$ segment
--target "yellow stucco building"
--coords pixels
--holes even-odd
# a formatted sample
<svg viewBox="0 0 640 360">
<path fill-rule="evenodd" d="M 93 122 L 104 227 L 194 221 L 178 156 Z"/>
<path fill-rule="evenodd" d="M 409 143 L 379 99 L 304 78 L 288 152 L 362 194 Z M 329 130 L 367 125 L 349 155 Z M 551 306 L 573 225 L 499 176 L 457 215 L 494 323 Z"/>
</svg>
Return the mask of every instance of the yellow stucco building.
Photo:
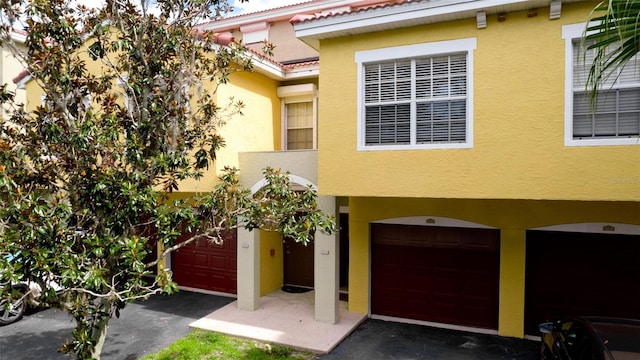
<svg viewBox="0 0 640 360">
<path fill-rule="evenodd" d="M 318 189 L 320 206 L 339 220 L 341 232 L 331 235 L 317 233 L 310 252 L 301 251 L 272 232 L 238 230 L 223 247 L 199 246 L 176 253 L 168 264 L 181 288 L 236 294 L 240 309 L 256 310 L 260 296 L 288 284 L 315 288 L 315 320 L 331 323 L 339 322 L 338 299 L 347 300 L 348 310 L 378 318 L 517 337 L 536 334 L 536 324 L 548 318 L 574 314 L 640 317 L 640 169 L 634 160 L 640 157 L 640 74 L 634 62 L 601 91 L 597 108 L 591 107 L 584 89 L 585 64 L 580 38 L 595 1 L 510 1 L 506 0 L 442 1 L 331 0 L 299 4 L 230 18 L 202 25 L 203 30 L 231 33 L 253 49 L 256 72 L 234 74 L 216 95 L 221 103 L 232 96 L 246 103 L 245 116 L 232 119 L 220 130 L 227 143 L 205 179 L 182 183 L 178 197 L 210 190 L 224 165 L 240 166 L 242 184 L 257 191 L 263 183 L 261 171 L 266 165 L 289 170 L 294 183 Z M 276 57 L 265 57 L 256 53 L 263 39 L 276 42 Z M 38 91 L 29 91 L 28 103 L 40 104 Z"/>
<path fill-rule="evenodd" d="M 520 337 L 537 334 L 536 324 L 550 317 L 585 313 L 638 317 L 640 296 L 640 169 L 635 163 L 640 154 L 640 74 L 632 63 L 618 80 L 602 91 L 593 116 L 584 89 L 585 64 L 580 39 L 595 1 L 475 1 L 471 2 L 417 1 L 385 4 L 318 16 L 300 17 L 294 25 L 297 37 L 319 50 L 321 60 L 318 143 L 318 186 L 320 194 L 348 198 L 349 238 L 349 309 L 379 317 Z"/>
</svg>

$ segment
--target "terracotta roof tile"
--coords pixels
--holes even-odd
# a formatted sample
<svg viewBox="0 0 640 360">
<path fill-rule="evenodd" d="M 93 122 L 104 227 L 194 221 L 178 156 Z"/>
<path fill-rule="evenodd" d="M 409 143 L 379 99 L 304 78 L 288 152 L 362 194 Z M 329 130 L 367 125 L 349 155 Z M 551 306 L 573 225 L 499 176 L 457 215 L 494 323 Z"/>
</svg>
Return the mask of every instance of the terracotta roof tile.
<svg viewBox="0 0 640 360">
<path fill-rule="evenodd" d="M 352 7 L 350 10 L 338 12 L 320 13 L 312 15 L 304 14 L 296 15 L 290 19 L 290 23 L 294 24 L 326 18 L 336 17 L 350 14 L 359 13 L 370 11 L 376 9 L 387 8 L 402 5 L 413 2 L 418 2 L 422 0 L 388 0 L 386 1 L 381 1 L 377 3 L 364 5 L 357 7 Z"/>
<path fill-rule="evenodd" d="M 306 0 L 308 1 L 301 0 L 301 1 L 291 4 L 283 6 L 277 7 L 251 12 L 244 13 L 236 15 L 227 16 L 222 20 L 235 19 L 240 19 L 240 18 L 257 14 L 266 13 L 276 10 L 280 10 L 288 8 L 292 8 L 298 6 L 302 4 L 313 3 L 319 3 L 323 0 Z M 215 23 L 219 20 L 214 20 L 202 23 L 197 26 L 206 26 L 206 25 Z"/>
<path fill-rule="evenodd" d="M 14 84 L 17 84 L 22 80 L 29 75 L 30 75 L 30 73 L 28 69 L 24 69 L 15 77 L 12 80 Z"/>
<path fill-rule="evenodd" d="M 311 61 L 306 61 L 298 63 L 294 63 L 283 65 L 283 68 L 286 69 L 291 69 L 308 66 L 318 65 L 321 62 L 318 60 L 315 60 Z"/>
</svg>

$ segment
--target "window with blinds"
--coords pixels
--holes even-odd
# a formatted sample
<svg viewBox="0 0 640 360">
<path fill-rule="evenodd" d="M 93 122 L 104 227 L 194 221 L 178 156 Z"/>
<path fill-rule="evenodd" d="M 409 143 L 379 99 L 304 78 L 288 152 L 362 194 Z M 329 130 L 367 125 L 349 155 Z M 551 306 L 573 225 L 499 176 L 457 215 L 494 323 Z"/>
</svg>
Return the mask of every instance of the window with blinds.
<svg viewBox="0 0 640 360">
<path fill-rule="evenodd" d="M 640 134 L 640 65 L 636 56 L 625 66 L 607 78 L 593 102 L 591 96 L 585 85 L 595 54 L 595 50 L 590 50 L 584 53 L 589 44 L 583 44 L 578 40 L 573 40 L 573 127 L 572 135 L 574 140 L 618 138 L 637 138 Z"/>
<path fill-rule="evenodd" d="M 449 143 L 464 143 L 467 139 L 467 90 L 468 86 L 467 75 L 467 53 L 396 60 L 364 64 L 364 133 L 365 146 L 396 145 L 411 145 Z"/>
<path fill-rule="evenodd" d="M 302 102 L 285 103 L 287 134 L 287 150 L 314 149 L 314 108 L 313 101 L 306 101 Z"/>
</svg>

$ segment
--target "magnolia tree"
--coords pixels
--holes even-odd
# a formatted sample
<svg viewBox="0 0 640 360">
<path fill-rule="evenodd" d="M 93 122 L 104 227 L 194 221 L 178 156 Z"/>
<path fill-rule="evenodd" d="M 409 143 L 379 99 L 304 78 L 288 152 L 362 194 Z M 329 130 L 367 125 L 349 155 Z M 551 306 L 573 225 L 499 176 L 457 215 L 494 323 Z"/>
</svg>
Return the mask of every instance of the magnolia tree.
<svg viewBox="0 0 640 360">
<path fill-rule="evenodd" d="M 224 143 L 216 129 L 230 116 L 241 113 L 243 104 L 235 99 L 223 105 L 215 101 L 216 88 L 227 81 L 231 72 L 251 70 L 251 62 L 240 43 L 221 44 L 219 35 L 193 30 L 198 21 L 216 19 L 230 9 L 226 1 L 170 0 L 145 1 L 109 0 L 100 8 L 86 8 L 68 0 L 34 0 L 27 2 L 2 0 L 0 4 L 3 21 L 0 35 L 3 47 L 12 48 L 44 95 L 41 104 L 31 111 L 13 101 L 13 94 L 2 88 L 0 99 L 11 116 L 0 120 L 0 297 L 36 301 L 32 293 L 25 294 L 13 284 L 28 282 L 39 284 L 38 304 L 67 310 L 77 322 L 71 338 L 60 350 L 82 358 L 99 358 L 110 319 L 130 302 L 161 292 L 170 293 L 176 290 L 169 271 L 159 270 L 150 283 L 147 278 L 171 252 L 201 237 L 220 243 L 224 231 L 238 227 L 270 229 L 306 242 L 314 231 L 334 232 L 334 221 L 316 208 L 316 195 L 311 189 L 294 192 L 285 173 L 272 169 L 265 169 L 266 186 L 255 195 L 240 186 L 236 169 L 224 169 L 217 185 L 206 195 L 186 201 L 169 201 L 168 194 L 179 189 L 182 179 L 199 179 L 216 158 L 216 153 Z M 15 22 L 21 22 L 27 32 L 24 54 L 12 43 L 9 32 Z M 175 243 L 182 232 L 196 234 L 187 241 Z M 163 246 L 155 259 L 149 256 L 159 243 Z"/>
</svg>

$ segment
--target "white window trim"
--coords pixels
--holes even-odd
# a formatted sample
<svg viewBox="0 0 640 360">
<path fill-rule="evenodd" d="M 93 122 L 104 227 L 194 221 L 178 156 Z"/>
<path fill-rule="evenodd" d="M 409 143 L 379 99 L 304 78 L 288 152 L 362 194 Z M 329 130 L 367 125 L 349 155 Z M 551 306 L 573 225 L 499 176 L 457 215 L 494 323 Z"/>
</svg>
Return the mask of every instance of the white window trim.
<svg viewBox="0 0 640 360">
<path fill-rule="evenodd" d="M 473 97 L 473 52 L 477 45 L 477 38 L 467 38 L 455 40 L 426 43 L 378 49 L 355 52 L 355 60 L 357 67 L 357 151 L 394 150 L 438 149 L 473 148 L 473 125 Z M 441 55 L 461 52 L 467 52 L 467 105 L 466 142 L 462 143 L 399 145 L 383 145 L 365 146 L 364 117 L 365 112 L 364 97 L 364 67 L 366 63 L 407 58 Z"/>
<path fill-rule="evenodd" d="M 242 39 L 245 44 L 252 44 L 261 42 L 266 40 L 267 41 L 269 40 L 269 36 L 270 24 L 266 22 L 260 22 L 239 27 L 243 37 Z"/>
<path fill-rule="evenodd" d="M 313 145 L 312 149 L 298 149 L 302 151 L 309 150 L 317 150 L 317 132 L 318 128 L 317 124 L 318 108 L 317 106 L 318 92 L 315 84 L 303 84 L 278 87 L 278 95 L 281 99 L 282 128 L 281 131 L 281 149 L 288 151 L 297 151 L 288 149 L 288 134 L 287 111 L 287 104 L 307 102 L 312 102 L 313 112 Z"/>
<path fill-rule="evenodd" d="M 565 41 L 565 108 L 564 115 L 565 119 L 564 130 L 564 146 L 601 146 L 624 145 L 636 145 L 640 144 L 640 137 L 623 138 L 593 139 L 574 139 L 573 136 L 573 52 L 573 41 L 584 36 L 587 23 L 566 25 L 562 27 L 562 37 Z"/>
</svg>

